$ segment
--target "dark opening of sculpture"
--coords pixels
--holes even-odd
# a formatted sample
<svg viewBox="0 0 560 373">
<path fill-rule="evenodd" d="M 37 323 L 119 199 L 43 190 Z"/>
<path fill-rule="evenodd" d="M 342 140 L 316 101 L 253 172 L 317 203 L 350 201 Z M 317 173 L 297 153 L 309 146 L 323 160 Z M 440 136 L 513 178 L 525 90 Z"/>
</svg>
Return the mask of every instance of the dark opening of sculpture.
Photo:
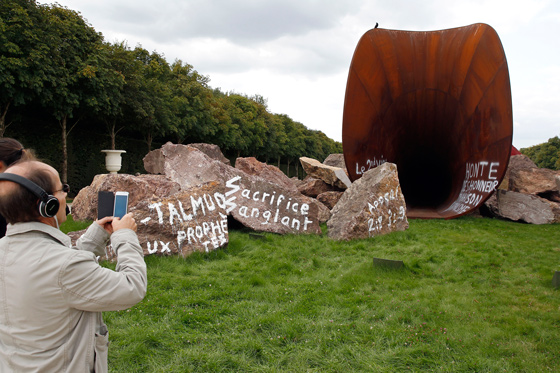
<svg viewBox="0 0 560 373">
<path fill-rule="evenodd" d="M 372 29 L 362 36 L 356 48 L 350 68 L 345 97 L 342 138 L 346 165 L 351 180 L 355 180 L 368 170 L 387 161 L 397 165 L 401 187 L 407 204 L 407 216 L 413 218 L 452 218 L 470 212 L 486 200 L 500 183 L 505 173 L 511 152 L 513 124 L 509 75 L 503 47 L 494 29 L 484 23 L 446 30 L 423 32 Z"/>
</svg>

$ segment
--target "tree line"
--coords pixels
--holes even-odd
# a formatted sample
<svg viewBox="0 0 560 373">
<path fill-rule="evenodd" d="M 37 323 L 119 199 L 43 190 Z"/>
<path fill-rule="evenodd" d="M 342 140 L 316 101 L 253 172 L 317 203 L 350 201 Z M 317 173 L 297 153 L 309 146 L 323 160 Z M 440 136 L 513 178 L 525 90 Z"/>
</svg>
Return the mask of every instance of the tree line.
<svg viewBox="0 0 560 373">
<path fill-rule="evenodd" d="M 47 149 L 60 151 L 60 155 L 47 156 L 48 160 L 61 158 L 59 168 L 63 182 L 68 178 L 69 150 L 75 142 L 91 143 L 91 137 L 97 137 L 98 149 L 90 148 L 97 153 L 104 148 L 120 148 L 136 139 L 146 143 L 144 154 L 156 144 L 205 142 L 218 145 L 229 157 L 254 156 L 262 161 L 287 164 L 288 174 L 291 165 L 296 165 L 300 155 L 322 160 L 330 154 L 342 152 L 342 144 L 327 137 L 323 132 L 309 129 L 285 114 L 272 114 L 267 107 L 267 100 L 259 95 L 250 96 L 234 92 L 224 92 L 209 85 L 210 78 L 197 72 L 193 66 L 180 60 L 169 63 L 162 54 L 155 51 L 150 52 L 140 46 L 131 48 L 125 42 L 109 43 L 78 12 L 56 4 L 39 4 L 34 0 L 3 0 L 0 5 L 0 136 L 9 136 L 28 139 L 28 146 L 40 148 L 43 141 L 51 141 L 54 133 L 59 133 L 58 140 Z M 78 153 L 84 146 L 73 145 L 74 152 Z M 49 136 L 36 136 L 37 130 Z"/>
<path fill-rule="evenodd" d="M 529 157 L 538 167 L 542 168 L 546 168 L 554 170 L 560 170 L 560 139 L 558 136 L 551 138 L 545 143 L 535 145 L 531 147 L 519 149 L 521 153 Z"/>
</svg>

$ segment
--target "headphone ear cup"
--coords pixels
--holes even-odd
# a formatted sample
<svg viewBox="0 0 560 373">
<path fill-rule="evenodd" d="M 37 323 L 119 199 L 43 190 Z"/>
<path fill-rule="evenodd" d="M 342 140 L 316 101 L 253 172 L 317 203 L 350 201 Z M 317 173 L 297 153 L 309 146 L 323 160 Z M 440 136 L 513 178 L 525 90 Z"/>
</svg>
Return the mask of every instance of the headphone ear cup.
<svg viewBox="0 0 560 373">
<path fill-rule="evenodd" d="M 49 218 L 55 216 L 59 209 L 60 205 L 60 204 L 57 198 L 52 195 L 49 195 L 46 201 L 40 201 L 39 204 L 39 212 L 42 217 Z"/>
</svg>

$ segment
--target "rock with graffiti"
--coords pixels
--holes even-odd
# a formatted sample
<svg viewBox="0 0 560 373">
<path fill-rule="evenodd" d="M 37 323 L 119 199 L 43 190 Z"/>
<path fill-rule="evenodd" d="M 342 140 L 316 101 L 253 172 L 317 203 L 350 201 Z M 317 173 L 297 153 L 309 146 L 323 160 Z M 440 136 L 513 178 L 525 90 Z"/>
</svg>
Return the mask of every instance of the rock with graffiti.
<svg viewBox="0 0 560 373">
<path fill-rule="evenodd" d="M 347 190 L 332 210 L 332 215 L 327 224 L 329 237 L 338 240 L 346 240 L 372 237 L 389 233 L 395 231 L 402 231 L 408 229 L 408 221 L 406 215 L 406 204 L 400 186 L 396 165 L 392 163 L 385 163 L 377 167 L 365 172 L 362 177 L 354 182 Z"/>
<path fill-rule="evenodd" d="M 320 234 L 318 202 L 314 202 L 309 198 L 304 196 L 299 193 L 281 189 L 276 186 L 258 178 L 237 176 L 226 181 L 226 194 L 229 198 L 230 204 L 227 209 L 237 221 L 254 230 L 278 233 L 309 233 Z"/>
<path fill-rule="evenodd" d="M 144 159 L 145 167 L 149 172 L 163 174 L 170 180 L 179 184 L 183 188 L 188 188 L 206 182 L 217 181 L 224 185 L 225 213 L 252 230 L 279 233 L 307 233 L 320 234 L 320 202 L 305 196 L 298 192 L 296 188 L 287 188 L 269 181 L 256 175 L 249 174 L 241 170 L 227 165 L 210 157 L 196 149 L 187 145 L 179 145 L 167 143 L 160 149 L 150 152 Z"/>
<path fill-rule="evenodd" d="M 227 212 L 227 202 L 224 185 L 218 182 L 209 182 L 164 196 L 153 194 L 141 194 L 146 192 L 139 189 L 128 189 L 133 197 L 129 206 L 129 211 L 133 213 L 137 224 L 137 234 L 145 255 L 177 255 L 186 256 L 193 252 L 208 252 L 225 246 L 229 243 Z M 128 175 L 119 175 L 104 181 L 106 187 L 111 190 L 116 188 L 123 191 L 122 183 L 125 179 L 130 185 L 143 186 L 143 177 Z M 85 199 L 94 195 L 91 190 L 84 188 L 77 197 L 79 203 L 85 205 Z M 74 243 L 86 230 L 68 233 Z M 114 260 L 114 254 L 108 246 L 105 256 L 101 260 Z M 158 180 L 164 177 L 150 179 L 156 184 L 160 185 L 173 182 Z M 82 215 L 92 209 L 83 207 Z M 159 191 L 174 191 L 174 189 L 159 189 Z M 143 195 L 144 199 L 139 200 L 136 195 Z M 114 181 L 114 185 L 107 184 L 110 180 Z"/>
<path fill-rule="evenodd" d="M 165 198 L 160 198 L 144 201 L 136 206 L 133 211 L 138 225 L 138 237 L 145 255 L 165 255 L 178 254 L 184 257 L 193 252 L 208 252 L 226 246 L 228 242 L 228 229 L 226 207 L 226 198 L 224 192 L 224 186 L 218 182 L 208 182 Z"/>
</svg>

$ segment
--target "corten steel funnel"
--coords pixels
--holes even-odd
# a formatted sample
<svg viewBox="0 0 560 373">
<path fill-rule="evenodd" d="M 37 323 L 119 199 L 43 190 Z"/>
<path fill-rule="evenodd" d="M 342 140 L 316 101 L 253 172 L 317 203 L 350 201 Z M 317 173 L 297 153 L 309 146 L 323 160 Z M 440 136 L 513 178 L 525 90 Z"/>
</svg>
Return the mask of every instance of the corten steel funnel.
<svg viewBox="0 0 560 373">
<path fill-rule="evenodd" d="M 412 218 L 453 218 L 469 212 L 484 202 L 501 182 L 507 168 L 512 145 L 512 109 L 509 73 L 503 48 L 495 29 L 485 24 L 474 24 L 465 27 L 429 32 L 416 32 L 380 29 L 373 29 L 364 34 L 358 43 L 351 63 L 347 85 L 344 108 L 342 137 L 345 160 L 351 181 L 356 180 L 367 170 L 384 162 L 391 162 L 397 165 L 401 186 L 407 205 L 407 217 Z"/>
</svg>

